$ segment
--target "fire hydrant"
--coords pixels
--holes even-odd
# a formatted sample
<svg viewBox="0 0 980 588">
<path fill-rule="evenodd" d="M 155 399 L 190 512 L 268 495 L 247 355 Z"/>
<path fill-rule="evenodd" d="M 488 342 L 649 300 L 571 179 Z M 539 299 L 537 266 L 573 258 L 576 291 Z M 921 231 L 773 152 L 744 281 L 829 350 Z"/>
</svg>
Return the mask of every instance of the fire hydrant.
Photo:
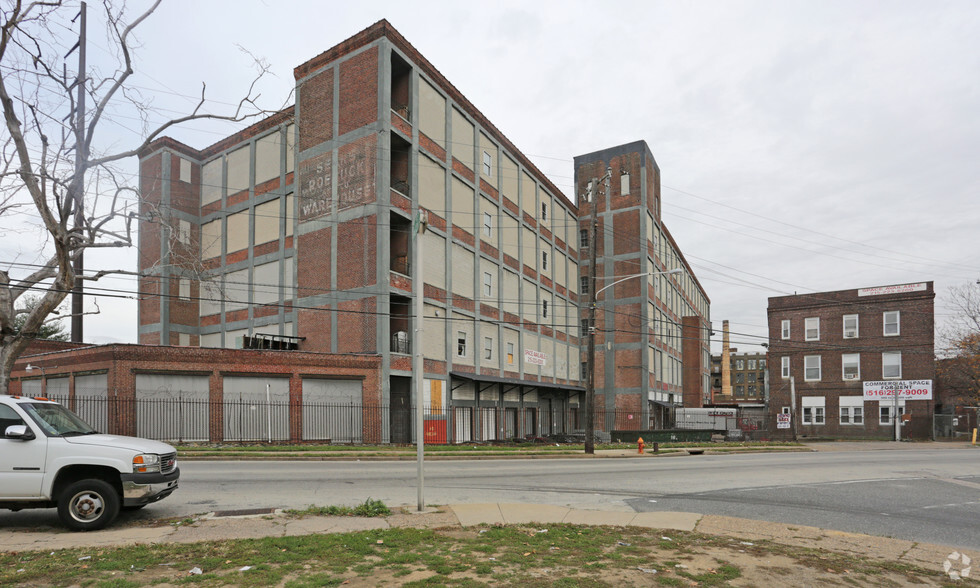
<svg viewBox="0 0 980 588">
<path fill-rule="evenodd" d="M 641 436 L 638 440 L 638 453 L 643 455 L 645 443 L 644 445 L 644 441 Z"/>
</svg>

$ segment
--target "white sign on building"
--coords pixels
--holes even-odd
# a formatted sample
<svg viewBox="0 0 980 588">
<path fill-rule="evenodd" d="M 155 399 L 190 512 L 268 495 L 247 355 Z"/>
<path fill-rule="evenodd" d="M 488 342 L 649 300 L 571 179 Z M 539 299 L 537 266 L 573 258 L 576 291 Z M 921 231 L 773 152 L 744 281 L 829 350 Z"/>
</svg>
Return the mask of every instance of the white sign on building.
<svg viewBox="0 0 980 588">
<path fill-rule="evenodd" d="M 897 390 L 899 399 L 910 400 L 929 400 L 933 399 L 932 388 L 933 380 L 886 380 L 882 381 L 863 381 L 863 394 L 864 400 L 872 400 L 893 399 Z"/>
<path fill-rule="evenodd" d="M 541 365 L 541 366 L 546 365 L 547 354 L 545 353 L 530 349 L 525 349 L 524 352 L 525 362 L 530 364 Z"/>
<path fill-rule="evenodd" d="M 904 293 L 923 291 L 927 289 L 927 283 L 915 283 L 913 284 L 907 284 L 859 289 L 858 296 L 869 296 Z"/>
</svg>

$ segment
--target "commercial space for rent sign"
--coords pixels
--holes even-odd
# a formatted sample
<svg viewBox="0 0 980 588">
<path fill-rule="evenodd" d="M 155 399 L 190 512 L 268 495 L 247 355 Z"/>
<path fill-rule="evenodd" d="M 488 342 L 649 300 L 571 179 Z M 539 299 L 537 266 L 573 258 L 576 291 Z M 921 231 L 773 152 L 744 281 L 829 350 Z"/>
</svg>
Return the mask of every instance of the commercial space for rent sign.
<svg viewBox="0 0 980 588">
<path fill-rule="evenodd" d="M 932 390 L 933 380 L 886 380 L 884 381 L 863 381 L 863 394 L 864 400 L 873 400 L 894 399 L 897 390 L 899 399 L 908 400 L 931 400 L 933 396 Z"/>
</svg>

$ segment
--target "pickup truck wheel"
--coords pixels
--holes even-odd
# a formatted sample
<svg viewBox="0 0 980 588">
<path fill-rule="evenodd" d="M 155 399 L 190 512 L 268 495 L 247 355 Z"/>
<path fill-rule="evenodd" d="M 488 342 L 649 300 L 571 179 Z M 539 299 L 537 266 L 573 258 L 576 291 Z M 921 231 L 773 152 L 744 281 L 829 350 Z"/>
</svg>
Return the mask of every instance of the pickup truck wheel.
<svg viewBox="0 0 980 588">
<path fill-rule="evenodd" d="M 66 487 L 61 494 L 58 500 L 58 513 L 61 520 L 68 528 L 79 531 L 96 530 L 104 528 L 116 518 L 120 508 L 120 498 L 115 488 L 107 482 L 97 479 L 89 479 L 76 482 Z"/>
</svg>

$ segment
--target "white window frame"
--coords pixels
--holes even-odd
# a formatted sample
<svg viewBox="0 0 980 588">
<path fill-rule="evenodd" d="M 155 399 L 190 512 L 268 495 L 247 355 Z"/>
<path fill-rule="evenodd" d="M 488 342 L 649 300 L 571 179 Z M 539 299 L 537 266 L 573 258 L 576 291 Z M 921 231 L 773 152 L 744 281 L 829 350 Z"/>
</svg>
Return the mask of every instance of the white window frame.
<svg viewBox="0 0 980 588">
<path fill-rule="evenodd" d="M 781 359 L 781 379 L 789 379 L 791 374 L 790 373 L 790 356 L 782 356 Z"/>
<path fill-rule="evenodd" d="M 864 426 L 864 403 L 863 396 L 856 396 L 852 397 L 844 396 L 838 397 L 839 407 L 839 424 L 847 426 Z"/>
<path fill-rule="evenodd" d="M 891 379 L 901 379 L 902 375 L 902 354 L 900 351 L 894 352 L 882 352 L 882 380 Z M 886 365 L 891 366 L 892 363 L 886 364 L 886 357 L 891 358 L 897 357 L 897 375 L 886 375 Z"/>
<path fill-rule="evenodd" d="M 507 365 L 514 365 L 514 355 L 515 347 L 513 342 L 506 342 L 507 354 Z"/>
<path fill-rule="evenodd" d="M 483 231 L 484 235 L 488 237 L 492 237 L 493 223 L 493 216 L 488 212 L 483 212 Z"/>
<path fill-rule="evenodd" d="M 842 321 L 842 334 L 844 339 L 848 339 L 859 338 L 859 314 L 851 314 L 849 315 L 844 315 Z M 849 335 L 848 326 L 848 319 L 853 319 L 853 333 Z"/>
<path fill-rule="evenodd" d="M 580 289 L 579 294 L 588 294 L 589 290 L 589 276 L 581 276 L 580 279 Z"/>
<path fill-rule="evenodd" d="M 484 360 L 492 360 L 493 342 L 493 337 L 484 337 Z"/>
<path fill-rule="evenodd" d="M 457 331 L 456 352 L 456 357 L 460 357 L 463 358 L 467 357 L 468 338 L 468 334 L 464 331 Z"/>
<path fill-rule="evenodd" d="M 804 356 L 804 381 L 814 382 L 821 381 L 822 373 L 821 365 L 822 361 L 820 355 L 810 355 L 808 356 Z M 816 368 L 816 377 L 810 377 L 810 371 Z M 816 361 L 816 366 L 810 365 L 813 359 Z"/>
<path fill-rule="evenodd" d="M 885 311 L 883 314 L 883 336 L 900 336 L 900 311 Z M 888 328 L 889 324 L 894 324 L 895 331 L 891 333 L 888 332 Z M 894 315 L 894 321 L 890 323 L 889 320 L 889 315 Z"/>
<path fill-rule="evenodd" d="M 490 272 L 483 272 L 484 297 L 492 297 L 492 288 L 493 284 L 492 275 Z"/>
<path fill-rule="evenodd" d="M 483 155 L 483 171 L 485 176 L 491 177 L 492 171 L 492 157 L 490 153 L 484 150 Z"/>
<path fill-rule="evenodd" d="M 589 244 L 589 231 L 586 229 L 580 229 L 579 234 L 579 242 L 580 248 L 588 248 Z"/>
<path fill-rule="evenodd" d="M 801 413 L 801 424 L 819 426 L 826 424 L 825 401 L 825 397 L 821 396 L 815 397 L 802 397 L 801 402 L 802 408 Z"/>
<path fill-rule="evenodd" d="M 892 411 L 894 407 L 894 400 L 893 399 L 879 401 L 879 425 L 883 425 L 894 426 Z M 903 415 L 905 412 L 905 400 L 899 398 L 898 415 Z"/>
<path fill-rule="evenodd" d="M 819 317 L 811 317 L 805 319 L 805 341 L 820 341 L 820 321 Z"/>
<path fill-rule="evenodd" d="M 860 354 L 841 354 L 842 376 L 842 380 L 847 381 L 860 381 Z M 857 370 L 853 377 L 847 377 L 848 360 L 850 360 L 853 365 L 856 365 Z"/>
<path fill-rule="evenodd" d="M 791 321 L 788 319 L 783 319 L 781 322 L 781 339 L 786 340 L 790 339 L 791 333 Z"/>
</svg>

